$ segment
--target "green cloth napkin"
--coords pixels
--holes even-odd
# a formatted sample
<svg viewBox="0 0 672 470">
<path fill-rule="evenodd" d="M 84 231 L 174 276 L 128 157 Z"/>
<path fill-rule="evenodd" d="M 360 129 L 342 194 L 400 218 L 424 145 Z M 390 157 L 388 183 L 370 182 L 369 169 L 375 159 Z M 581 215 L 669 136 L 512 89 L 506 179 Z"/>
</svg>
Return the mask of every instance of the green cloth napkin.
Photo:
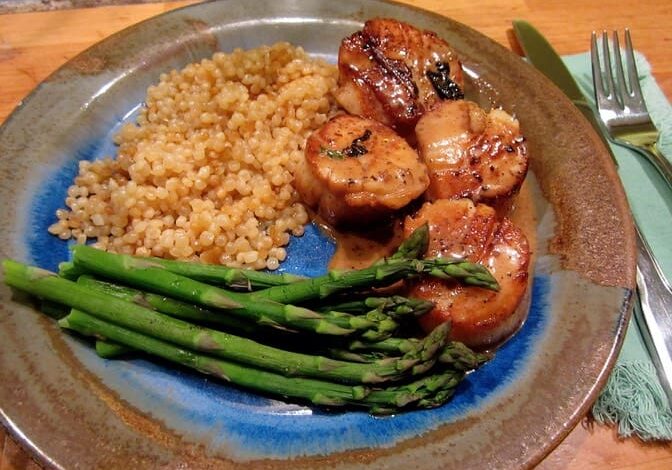
<svg viewBox="0 0 672 470">
<path fill-rule="evenodd" d="M 672 411 L 658 379 L 637 325 L 633 317 L 628 327 L 622 350 L 607 384 L 591 410 L 597 422 L 617 425 L 619 436 L 624 437 L 634 435 L 644 440 L 672 440 Z M 672 191 L 655 169 L 644 157 L 626 148 L 611 144 L 618 163 L 618 170 L 634 215 L 667 278 L 672 280 Z M 642 54 L 635 53 L 640 82 L 648 109 L 654 122 L 662 134 L 660 141 L 661 150 L 668 158 L 672 158 L 672 108 L 651 74 L 651 67 Z M 562 58 L 589 100 L 594 101 L 590 55 L 586 53 Z"/>
</svg>

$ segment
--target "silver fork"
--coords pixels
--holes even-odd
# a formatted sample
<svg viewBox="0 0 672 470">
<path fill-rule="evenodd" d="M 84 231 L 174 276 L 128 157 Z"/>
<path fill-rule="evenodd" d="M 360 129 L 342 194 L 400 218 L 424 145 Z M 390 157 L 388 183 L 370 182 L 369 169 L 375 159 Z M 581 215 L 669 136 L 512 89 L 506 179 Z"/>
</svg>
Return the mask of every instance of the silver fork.
<svg viewBox="0 0 672 470">
<path fill-rule="evenodd" d="M 645 155 L 658 169 L 672 189 L 672 164 L 661 154 L 656 145 L 659 133 L 650 118 L 643 99 L 636 67 L 630 35 L 626 28 L 625 34 L 629 89 L 625 79 L 617 32 L 613 34 L 616 78 L 613 77 L 607 34 L 603 33 L 602 38 L 605 69 L 601 70 L 597 44 L 596 32 L 591 36 L 591 53 L 594 88 L 600 117 L 609 131 L 613 140 Z M 638 249 L 637 264 L 637 292 L 641 309 L 635 309 L 635 317 L 669 402 L 672 406 L 672 290 L 641 231 L 635 222 Z"/>
<path fill-rule="evenodd" d="M 663 177 L 671 189 L 672 187 L 672 164 L 661 152 L 658 146 L 659 132 L 650 117 L 643 98 L 636 67 L 631 38 L 629 30 L 625 28 L 625 46 L 626 72 L 624 70 L 619 43 L 618 33 L 614 31 L 612 37 L 614 69 L 612 64 L 607 31 L 603 32 L 601 37 L 604 67 L 601 67 L 597 41 L 597 34 L 593 31 L 591 39 L 591 53 L 593 77 L 596 99 L 600 117 L 606 126 L 613 140 L 618 144 L 631 148 L 646 157 L 655 167 Z"/>
</svg>

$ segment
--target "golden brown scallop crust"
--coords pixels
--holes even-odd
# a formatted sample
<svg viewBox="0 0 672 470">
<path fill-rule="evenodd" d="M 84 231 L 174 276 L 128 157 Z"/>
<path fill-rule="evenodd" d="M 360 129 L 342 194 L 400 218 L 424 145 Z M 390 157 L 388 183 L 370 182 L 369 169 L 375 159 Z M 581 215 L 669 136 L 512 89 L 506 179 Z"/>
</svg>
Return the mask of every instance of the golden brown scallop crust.
<svg viewBox="0 0 672 470">
<path fill-rule="evenodd" d="M 439 324 L 448 321 L 452 324 L 450 337 L 473 347 L 482 348 L 494 345 L 515 333 L 525 317 L 527 311 L 519 306 L 527 288 L 530 253 L 528 242 L 522 231 L 506 218 L 498 219 L 494 209 L 484 204 L 475 204 L 467 199 L 455 200 L 438 200 L 432 203 L 425 203 L 415 216 L 406 218 L 404 229 L 406 236 L 422 224 L 429 223 L 430 231 L 430 242 L 427 257 L 459 257 L 485 265 L 499 282 L 500 288 L 499 292 L 432 278 L 423 278 L 411 287 L 409 295 L 433 301 L 436 305 L 434 309 L 419 320 L 424 330 L 430 331 Z"/>
<path fill-rule="evenodd" d="M 337 101 L 350 113 L 377 120 L 395 129 L 402 134 L 412 133 L 413 128 L 422 114 L 442 99 L 458 99 L 463 97 L 463 78 L 461 65 L 454 50 L 433 32 L 420 30 L 406 23 L 392 19 L 376 18 L 366 22 L 363 29 L 344 39 L 339 50 L 339 88 L 336 93 Z"/>
<path fill-rule="evenodd" d="M 305 203 L 316 211 L 329 223 L 336 225 L 359 224 L 380 219 L 405 206 L 424 193 L 429 183 L 426 167 L 420 160 L 416 151 L 389 127 L 372 120 L 350 115 L 340 115 L 333 118 L 309 137 L 306 144 L 305 157 L 295 175 L 295 186 Z"/>
<path fill-rule="evenodd" d="M 472 101 L 443 101 L 422 116 L 415 128 L 419 154 L 428 167 L 430 178 L 430 185 L 427 194 L 429 200 L 440 199 L 467 198 L 492 205 L 505 201 L 517 193 L 525 178 L 528 167 L 528 156 L 524 139 L 520 131 L 518 121 L 503 110 L 497 109 L 486 112 Z"/>
</svg>

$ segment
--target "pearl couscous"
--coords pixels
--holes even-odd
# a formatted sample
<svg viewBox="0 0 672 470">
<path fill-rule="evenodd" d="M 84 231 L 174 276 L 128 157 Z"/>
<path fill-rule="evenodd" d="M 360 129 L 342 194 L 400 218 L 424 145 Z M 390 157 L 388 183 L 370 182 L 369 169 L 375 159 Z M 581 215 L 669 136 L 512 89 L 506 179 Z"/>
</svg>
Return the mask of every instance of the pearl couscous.
<svg viewBox="0 0 672 470">
<path fill-rule="evenodd" d="M 335 108 L 333 96 L 337 79 L 336 67 L 310 57 L 301 49 L 284 42 L 268 47 L 215 54 L 211 59 L 188 65 L 183 70 L 162 74 L 159 83 L 148 89 L 145 103 L 136 124 L 127 124 L 117 136 L 118 154 L 116 158 L 80 162 L 79 173 L 66 195 L 65 205 L 69 208 L 56 211 L 58 220 L 48 230 L 63 239 L 74 238 L 79 244 L 95 237 L 97 247 L 119 253 L 186 259 L 259 269 L 275 269 L 286 256 L 285 248 L 291 234 L 301 235 L 309 217 L 292 185 L 294 169 L 302 157 L 307 136 L 326 121 Z"/>
</svg>

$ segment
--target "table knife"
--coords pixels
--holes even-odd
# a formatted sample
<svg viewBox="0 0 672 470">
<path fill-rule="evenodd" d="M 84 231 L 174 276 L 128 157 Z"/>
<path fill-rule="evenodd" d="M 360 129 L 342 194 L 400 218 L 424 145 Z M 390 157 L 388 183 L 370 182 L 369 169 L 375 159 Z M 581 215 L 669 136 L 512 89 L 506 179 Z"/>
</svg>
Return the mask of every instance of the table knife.
<svg viewBox="0 0 672 470">
<path fill-rule="evenodd" d="M 636 226 L 638 252 L 637 259 L 637 287 L 640 309 L 634 308 L 635 317 L 663 388 L 672 406 L 672 298 L 668 284 L 639 228 Z M 612 159 L 616 161 L 605 136 L 603 127 L 591 106 L 560 57 L 545 38 L 530 24 L 524 21 L 514 20 L 513 27 L 515 36 L 529 62 L 556 84 L 577 107 L 592 125 L 602 139 Z"/>
</svg>

